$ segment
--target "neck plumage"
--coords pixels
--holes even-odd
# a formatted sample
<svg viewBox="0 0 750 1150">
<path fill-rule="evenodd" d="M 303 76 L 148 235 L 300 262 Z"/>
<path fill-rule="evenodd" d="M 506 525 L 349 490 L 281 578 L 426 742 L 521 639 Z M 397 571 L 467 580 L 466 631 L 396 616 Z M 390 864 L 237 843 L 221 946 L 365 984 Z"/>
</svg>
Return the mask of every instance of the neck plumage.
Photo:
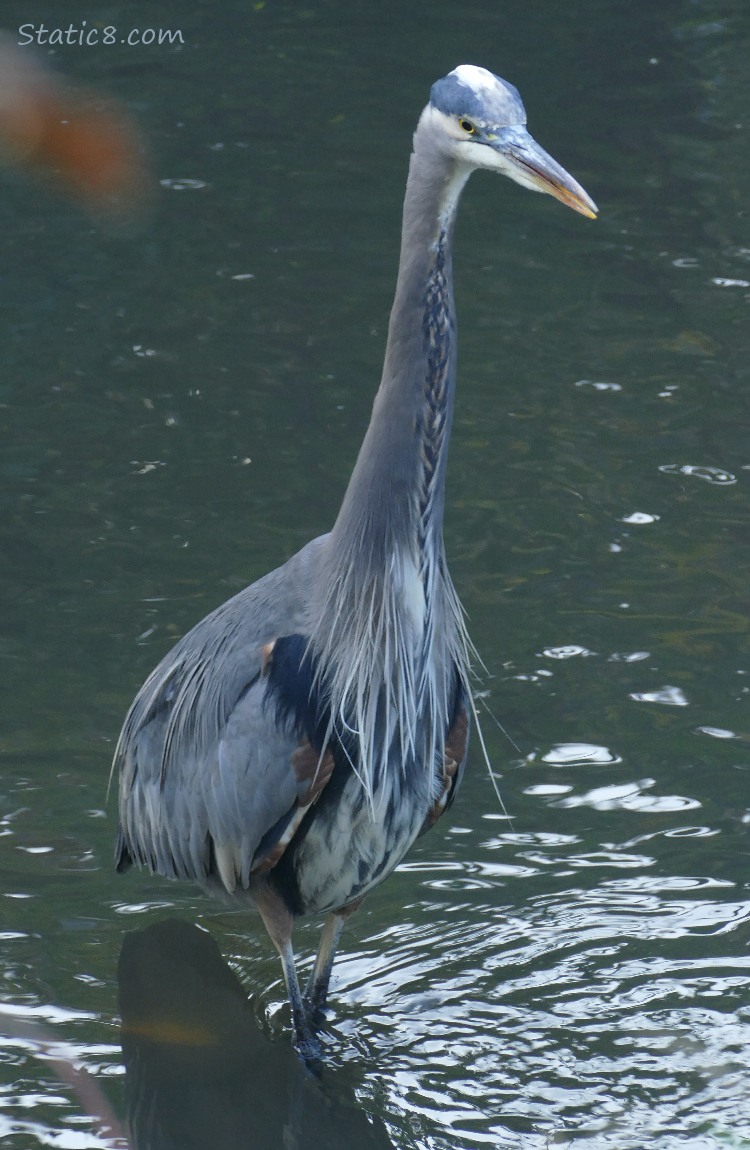
<svg viewBox="0 0 750 1150">
<path fill-rule="evenodd" d="M 452 420 L 456 371 L 456 337 L 452 283 L 452 236 L 457 201 L 469 172 L 457 172 L 451 162 L 425 148 L 420 151 L 418 130 L 411 160 L 404 206 L 400 265 L 380 387 L 374 402 L 371 420 L 332 535 L 335 551 L 354 539 L 377 564 L 386 561 L 395 548 L 410 549 L 420 569 L 441 544 L 447 454 Z"/>
<path fill-rule="evenodd" d="M 331 731 L 349 732 L 357 746 L 350 758 L 373 810 L 386 778 L 410 777 L 427 797 L 434 780 L 434 764 L 442 759 L 445 738 L 458 689 L 468 690 L 470 647 L 459 602 L 445 564 L 442 533 L 446 465 L 454 399 L 456 350 L 452 287 L 451 248 L 455 209 L 469 171 L 459 171 L 421 137 L 419 122 L 405 196 L 400 264 L 381 383 L 375 399 L 371 420 L 338 517 L 325 546 L 319 599 L 311 601 L 311 648 L 330 701 Z"/>
</svg>

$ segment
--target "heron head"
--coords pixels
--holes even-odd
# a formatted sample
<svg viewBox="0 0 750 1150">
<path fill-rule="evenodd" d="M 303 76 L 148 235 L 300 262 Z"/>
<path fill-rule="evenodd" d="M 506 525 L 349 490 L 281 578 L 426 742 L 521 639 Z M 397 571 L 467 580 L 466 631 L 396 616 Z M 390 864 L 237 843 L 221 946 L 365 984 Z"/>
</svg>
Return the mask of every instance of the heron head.
<svg viewBox="0 0 750 1150">
<path fill-rule="evenodd" d="M 502 173 L 527 188 L 552 195 L 571 208 L 590 218 L 597 215 L 596 205 L 577 181 L 537 144 L 526 128 L 526 113 L 518 91 L 514 86 L 485 69 L 474 65 L 461 65 L 434 84 L 423 117 L 439 136 L 442 145 L 457 161 L 470 169 L 483 168 Z"/>
</svg>

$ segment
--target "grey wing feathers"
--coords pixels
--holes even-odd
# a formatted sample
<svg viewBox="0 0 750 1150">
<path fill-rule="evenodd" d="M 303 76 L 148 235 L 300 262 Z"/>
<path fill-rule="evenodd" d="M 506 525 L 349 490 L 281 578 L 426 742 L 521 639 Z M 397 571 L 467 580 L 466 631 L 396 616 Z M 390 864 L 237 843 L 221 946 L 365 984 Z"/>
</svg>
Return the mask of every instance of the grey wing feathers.
<svg viewBox="0 0 750 1150">
<path fill-rule="evenodd" d="M 260 841 L 295 808 L 300 788 L 290 760 L 298 740 L 294 733 L 277 726 L 274 707 L 264 707 L 263 644 L 306 626 L 305 589 L 323 540 L 315 540 L 283 566 L 236 595 L 195 626 L 165 657 L 145 682 L 129 711 L 116 749 L 114 765 L 120 772 L 119 831 L 116 859 L 121 870 L 132 861 L 170 877 L 205 878 L 216 872 L 228 890 L 247 885 Z"/>
</svg>

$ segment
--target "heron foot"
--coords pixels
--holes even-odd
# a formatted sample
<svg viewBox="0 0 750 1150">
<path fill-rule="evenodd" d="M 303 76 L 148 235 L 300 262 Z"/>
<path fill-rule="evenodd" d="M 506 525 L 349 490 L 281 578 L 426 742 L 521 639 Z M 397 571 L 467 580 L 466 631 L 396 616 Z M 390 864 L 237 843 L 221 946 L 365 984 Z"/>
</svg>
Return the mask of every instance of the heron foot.
<svg viewBox="0 0 750 1150">
<path fill-rule="evenodd" d="M 324 978 L 315 978 L 312 972 L 302 995 L 303 1006 L 308 1023 L 316 1033 L 325 1026 L 327 1009 L 328 991 L 330 975 L 330 969 Z"/>
<path fill-rule="evenodd" d="M 301 1018 L 293 1012 L 294 1045 L 297 1052 L 304 1063 L 313 1073 L 318 1073 L 323 1060 L 323 1047 L 318 1034 L 318 1027 L 314 1019 L 305 1008 Z"/>
<path fill-rule="evenodd" d="M 303 1003 L 307 1020 L 309 1025 L 317 1036 L 320 1030 L 324 1028 L 326 1020 L 326 1016 L 327 996 L 324 990 L 323 994 L 309 993 L 307 989 L 303 996 Z"/>
</svg>

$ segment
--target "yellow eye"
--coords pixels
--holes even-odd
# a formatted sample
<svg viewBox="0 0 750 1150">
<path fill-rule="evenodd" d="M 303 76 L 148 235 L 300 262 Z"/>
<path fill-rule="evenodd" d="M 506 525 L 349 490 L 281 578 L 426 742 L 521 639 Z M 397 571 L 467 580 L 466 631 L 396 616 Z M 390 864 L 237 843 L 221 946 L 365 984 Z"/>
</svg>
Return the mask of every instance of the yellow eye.
<svg viewBox="0 0 750 1150">
<path fill-rule="evenodd" d="M 472 122 L 465 118 L 460 118 L 459 121 L 460 126 L 467 134 L 472 135 L 476 133 L 476 128 Z"/>
</svg>

